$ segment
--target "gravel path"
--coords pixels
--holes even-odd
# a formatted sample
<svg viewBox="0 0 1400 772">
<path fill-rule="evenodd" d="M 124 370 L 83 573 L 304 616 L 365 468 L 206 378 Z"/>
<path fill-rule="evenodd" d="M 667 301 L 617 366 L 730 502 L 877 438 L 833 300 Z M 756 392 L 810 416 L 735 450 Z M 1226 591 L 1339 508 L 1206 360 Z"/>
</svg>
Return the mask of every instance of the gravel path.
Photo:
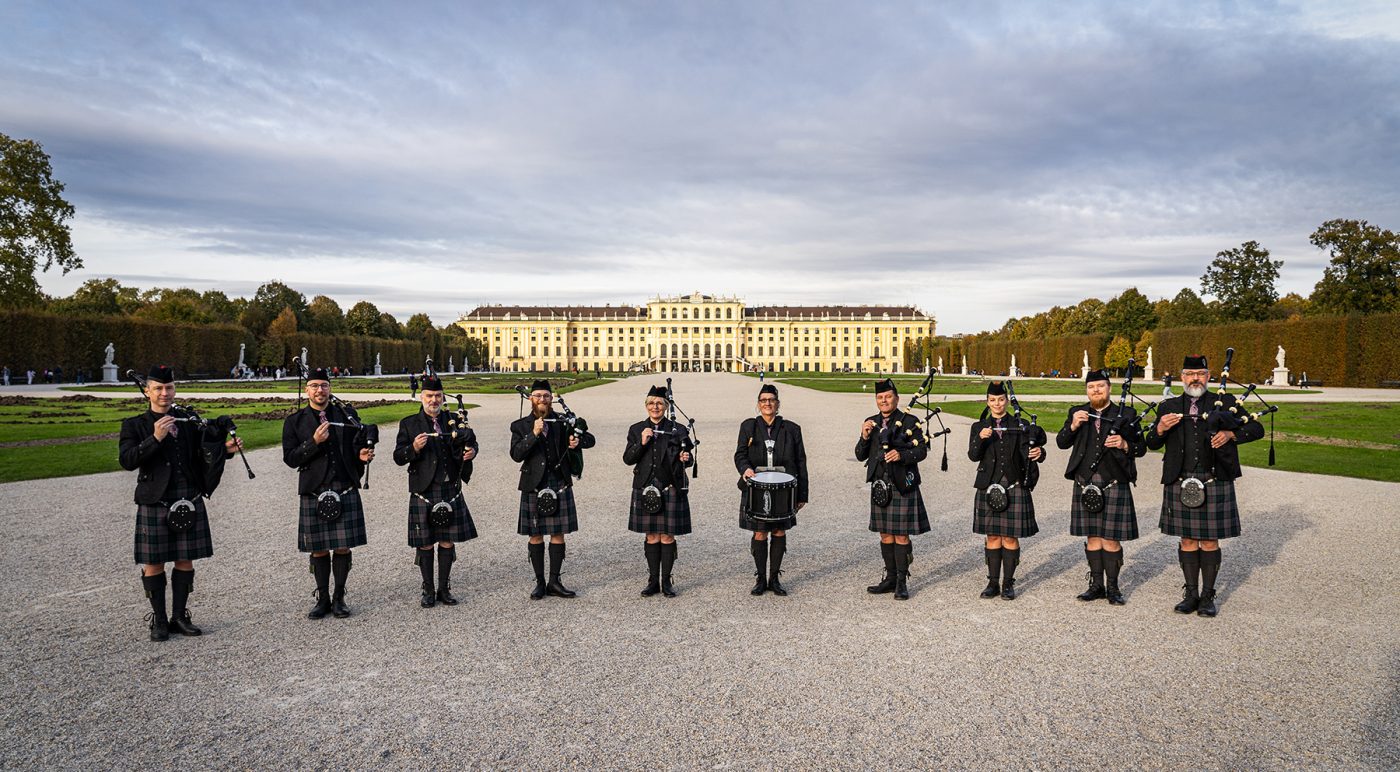
<svg viewBox="0 0 1400 772">
<path fill-rule="evenodd" d="M 1248 469 L 1239 486 L 1246 535 L 1226 542 L 1219 618 L 1173 615 L 1180 585 L 1173 541 L 1156 532 L 1157 485 L 1137 488 L 1144 538 L 1127 546 L 1127 607 L 1077 603 L 1085 570 L 1080 542 L 1069 536 L 1065 453 L 1053 452 L 1039 491 L 1041 535 L 1024 540 L 1018 601 L 984 600 L 980 542 L 970 531 L 972 465 L 964 457 L 968 420 L 951 417 L 950 472 L 925 464 L 925 493 L 935 530 L 917 539 L 911 602 L 863 592 L 881 573 L 876 538 L 866 530 L 866 494 L 852 449 L 860 420 L 873 411 L 873 397 L 783 388 L 783 414 L 805 427 L 814 499 L 789 538 L 786 598 L 750 598 L 752 563 L 737 520 L 732 451 L 739 421 L 753 411 L 756 381 L 733 375 L 681 375 L 674 380 L 679 403 L 699 420 L 701 477 L 692 483 L 697 532 L 680 540 L 677 599 L 638 598 L 645 571 L 640 536 L 625 531 L 629 471 L 620 460 L 626 425 L 641 418 L 645 377 L 587 389 L 567 398 L 599 435 L 577 491 L 583 529 L 570 538 L 565 580 L 580 596 L 533 602 L 524 540 L 516 535 L 516 466 L 506 457 L 507 424 L 518 415 L 514 397 L 484 396 L 471 416 L 484 452 L 467 495 L 482 537 L 460 547 L 454 574 L 455 608 L 419 609 L 416 570 L 405 542 L 406 478 L 383 453 L 366 496 L 371 544 L 356 551 L 349 620 L 306 621 L 312 583 L 295 544 L 294 476 L 273 449 L 249 454 L 259 478 L 249 482 L 235 462 L 211 505 L 216 555 L 199 563 L 192 609 L 206 636 L 151 644 L 141 621 L 146 608 L 131 555 L 134 474 L 0 484 L 3 566 L 2 766 L 99 768 L 145 766 L 653 767 L 1240 767 L 1395 768 L 1400 762 L 1395 729 L 1400 718 L 1400 603 L 1395 562 L 1397 484 Z M 1155 481 L 1158 462 L 1149 456 L 1140 475 Z"/>
</svg>

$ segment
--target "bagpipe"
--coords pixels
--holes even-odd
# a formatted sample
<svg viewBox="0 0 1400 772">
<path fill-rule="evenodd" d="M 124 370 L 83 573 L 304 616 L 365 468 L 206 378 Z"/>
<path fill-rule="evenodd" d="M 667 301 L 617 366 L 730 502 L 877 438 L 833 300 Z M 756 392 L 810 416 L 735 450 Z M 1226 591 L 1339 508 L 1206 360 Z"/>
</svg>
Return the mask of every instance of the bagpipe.
<svg viewBox="0 0 1400 772">
<path fill-rule="evenodd" d="M 698 478 L 698 447 L 700 440 L 695 429 L 696 421 L 677 406 L 672 387 L 672 380 L 669 376 L 666 380 L 666 398 L 667 405 L 666 416 L 675 430 L 655 430 L 654 434 L 674 434 L 678 436 L 678 444 L 681 451 L 690 453 L 692 458 L 692 478 Z M 676 420 L 677 412 L 686 420 L 686 424 L 683 428 Z"/>
<path fill-rule="evenodd" d="M 551 392 L 552 398 L 561 407 L 562 413 L 551 413 L 551 417 L 542 419 L 546 424 L 556 424 L 566 432 L 566 436 L 577 437 L 581 443 L 583 435 L 588 431 L 588 423 L 584 418 L 576 414 L 567 404 L 561 394 Z M 568 465 L 568 472 L 576 479 L 582 476 L 584 465 L 582 444 L 577 448 L 566 448 L 563 458 L 553 464 L 546 461 L 548 467 L 552 469 Z M 520 416 L 524 417 L 524 406 L 530 395 L 529 390 L 523 385 L 518 384 L 515 388 L 520 397 Z"/>
<path fill-rule="evenodd" d="M 920 410 L 924 411 L 923 424 L 928 425 L 931 419 L 935 419 L 941 427 L 939 431 L 931 433 L 926 432 L 926 439 L 931 442 L 934 438 L 943 437 L 943 449 L 940 467 L 941 471 L 948 471 L 947 436 L 953 431 L 945 425 L 941 418 L 941 407 L 931 404 L 930 400 L 931 396 L 930 392 L 937 368 L 930 367 L 927 376 L 911 397 L 906 406 L 907 411 Z M 887 450 L 887 445 L 882 441 L 882 446 Z"/>
<path fill-rule="evenodd" d="M 175 422 L 189 424 L 195 428 L 204 440 L 212 443 L 216 442 L 221 446 L 217 452 L 201 448 L 207 468 L 206 481 L 208 489 L 212 492 L 221 481 L 225 457 L 222 446 L 226 437 L 238 440 L 236 424 L 230 416 L 222 415 L 210 420 L 204 418 L 193 407 L 172 403 L 169 409 L 169 414 Z M 128 369 L 126 375 L 144 396 L 147 389 L 147 380 L 134 370 Z M 254 479 L 255 475 L 247 459 L 240 441 L 237 445 L 238 452 L 247 472 L 249 479 Z"/>
</svg>

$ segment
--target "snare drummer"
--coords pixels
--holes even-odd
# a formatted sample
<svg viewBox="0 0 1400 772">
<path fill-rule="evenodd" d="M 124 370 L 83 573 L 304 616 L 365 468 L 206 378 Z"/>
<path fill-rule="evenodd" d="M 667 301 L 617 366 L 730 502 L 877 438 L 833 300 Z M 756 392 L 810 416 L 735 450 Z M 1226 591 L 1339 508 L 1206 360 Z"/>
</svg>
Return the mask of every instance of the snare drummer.
<svg viewBox="0 0 1400 772">
<path fill-rule="evenodd" d="M 796 513 L 808 502 L 808 481 L 805 450 L 800 426 L 778 415 L 780 404 L 776 387 L 770 383 L 761 387 L 757 400 L 758 417 L 746 419 L 740 426 L 734 462 L 743 478 L 740 482 L 741 490 L 759 470 L 779 471 L 795 478 L 796 487 L 791 492 L 793 509 L 791 514 L 782 519 L 753 519 L 746 507 L 746 496 L 741 494 L 739 512 L 739 527 L 754 532 L 750 545 L 756 569 L 756 582 L 750 593 L 758 597 L 768 590 L 779 596 L 788 595 L 780 580 L 787 530 L 796 524 Z"/>
<path fill-rule="evenodd" d="M 330 378 L 324 367 L 310 371 L 305 384 L 308 405 L 284 419 L 282 442 L 284 464 L 298 471 L 299 516 L 298 521 L 298 550 L 310 553 L 310 566 L 317 588 L 312 592 L 317 602 L 307 617 L 320 620 L 330 613 L 339 619 L 352 614 L 345 602 L 346 583 L 352 562 L 352 548 L 367 544 L 366 524 L 359 489 L 365 466 L 375 455 L 358 426 L 358 416 L 349 415 L 341 404 L 333 403 Z M 328 591 L 332 571 L 335 579 L 334 596 Z"/>
<path fill-rule="evenodd" d="M 565 598 L 575 597 L 575 593 L 561 583 L 562 564 L 565 558 L 565 534 L 577 531 L 579 524 L 566 451 L 594 446 L 597 440 L 588 432 L 570 432 L 552 407 L 552 389 L 548 380 L 535 380 L 529 393 L 530 414 L 511 423 L 510 457 L 521 464 L 518 488 L 521 493 L 517 533 L 528 537 L 527 553 L 537 582 L 529 597 L 538 601 L 547 595 Z M 545 580 L 544 553 L 545 537 L 549 537 L 550 579 Z"/>
<path fill-rule="evenodd" d="M 979 464 L 974 484 L 977 490 L 974 500 L 973 533 L 985 535 L 984 555 L 988 570 L 988 584 L 981 594 L 984 599 L 1000 596 L 1007 601 L 1015 599 L 1014 577 L 1020 554 L 1019 539 L 1038 533 L 1031 490 L 1038 468 L 1025 466 L 1028 462 L 1041 463 L 1045 457 L 1043 447 L 1031 447 L 1031 437 L 1025 426 L 1007 415 L 1008 395 L 1003 381 L 990 381 L 987 388 L 986 410 L 970 431 L 969 459 Z"/>
<path fill-rule="evenodd" d="M 422 409 L 400 421 L 393 458 L 397 465 L 407 465 L 409 489 L 408 540 L 421 574 L 421 606 L 428 609 L 439 603 L 449 606 L 458 604 L 450 589 L 451 568 L 456 559 L 455 543 L 476 539 L 477 533 L 463 493 L 463 478 L 471 475 L 471 464 L 479 449 L 473 435 L 465 435 L 453 416 L 442 410 L 445 397 L 441 381 L 436 375 L 423 375 L 419 397 Z M 434 582 L 434 547 L 435 543 L 437 560 L 436 588 Z"/>
<path fill-rule="evenodd" d="M 1262 424 L 1252 420 L 1233 430 L 1212 430 L 1211 413 L 1238 409 L 1233 395 L 1209 393 L 1210 373 L 1206 356 L 1185 356 L 1181 373 L 1185 395 L 1164 400 L 1159 406 L 1158 417 L 1145 436 L 1146 447 L 1155 450 L 1165 446 L 1162 467 L 1163 501 L 1159 524 L 1162 532 L 1180 538 L 1178 556 L 1185 580 L 1182 601 L 1173 608 L 1178 613 L 1212 617 L 1216 615 L 1215 582 L 1221 562 L 1219 540 L 1240 535 L 1240 522 L 1233 481 L 1241 476 L 1237 445 L 1264 437 Z M 1196 488 L 1196 499 L 1185 486 Z"/>
<path fill-rule="evenodd" d="M 206 474 L 209 450 L 217 455 L 217 444 L 203 439 L 203 432 L 193 423 L 177 421 L 172 412 L 176 390 L 172 368 L 158 365 L 151 369 L 143 390 L 150 404 L 147 411 L 122 421 L 119 439 L 119 463 L 124 470 L 138 471 L 136 489 L 135 562 L 142 566 L 142 583 L 153 612 L 148 616 L 150 637 L 154 641 L 167 641 L 171 629 L 185 636 L 197 636 L 203 632 L 193 624 L 186 605 L 193 588 L 194 560 L 212 556 L 212 540 L 204 498 L 213 492 Z M 183 502 L 193 508 L 191 522 L 184 528 L 171 528 L 171 506 Z M 165 565 L 173 561 L 171 612 L 167 618 Z M 223 442 L 226 459 L 241 446 L 241 440 L 230 438 Z"/>
<path fill-rule="evenodd" d="M 677 553 L 676 536 L 691 533 L 691 518 L 685 469 L 692 464 L 691 444 L 687 429 L 666 416 L 668 404 L 666 387 L 652 386 L 645 399 L 647 418 L 629 427 L 623 457 L 624 463 L 634 467 L 628 529 L 645 535 L 644 550 L 648 567 L 648 582 L 640 593 L 647 598 L 660 592 L 667 598 L 676 596 L 671 576 Z"/>
<path fill-rule="evenodd" d="M 863 421 L 854 456 L 866 465 L 866 482 L 871 484 L 870 530 L 879 533 L 885 573 L 881 583 L 866 587 L 870 594 L 894 593 L 894 599 L 908 600 L 907 579 L 913 552 L 910 536 L 929 532 L 930 525 L 920 488 L 921 479 L 917 464 L 927 457 L 927 442 L 922 428 L 915 417 L 898 409 L 899 396 L 893 381 L 887 378 L 876 384 L 875 402 L 879 412 Z"/>
<path fill-rule="evenodd" d="M 1106 597 L 1111 605 L 1123 605 L 1125 601 L 1118 582 L 1123 559 L 1121 542 L 1138 538 L 1139 534 L 1131 488 L 1137 477 L 1135 460 L 1146 453 L 1136 412 L 1130 405 L 1111 405 L 1109 375 L 1103 370 L 1091 370 L 1086 376 L 1085 387 L 1088 403 L 1069 408 L 1067 419 L 1055 438 L 1058 448 L 1072 450 L 1065 473 L 1065 478 L 1074 481 L 1070 529 L 1072 535 L 1086 537 L 1085 553 L 1089 568 L 1087 590 L 1077 596 L 1080 601 L 1092 601 Z"/>
</svg>

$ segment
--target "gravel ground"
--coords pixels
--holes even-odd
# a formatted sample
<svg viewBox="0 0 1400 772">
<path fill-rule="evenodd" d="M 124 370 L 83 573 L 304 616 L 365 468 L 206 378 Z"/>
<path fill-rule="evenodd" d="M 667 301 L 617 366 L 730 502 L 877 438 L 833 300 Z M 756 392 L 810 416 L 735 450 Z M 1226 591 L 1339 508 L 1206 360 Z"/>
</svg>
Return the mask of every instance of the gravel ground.
<svg viewBox="0 0 1400 772">
<path fill-rule="evenodd" d="M 199 563 L 192 609 L 206 636 L 151 644 L 141 619 L 147 609 L 131 556 L 134 474 L 124 473 L 0 485 L 4 603 L 1 764 L 8 767 L 252 766 L 263 767 L 774 767 L 1395 768 L 1400 761 L 1395 729 L 1400 716 L 1395 484 L 1249 469 L 1239 485 L 1245 536 L 1225 542 L 1219 618 L 1180 617 L 1170 611 L 1181 591 L 1173 540 L 1156 533 L 1157 461 L 1145 460 L 1137 493 L 1145 538 L 1127 545 L 1126 607 L 1077 603 L 1085 570 L 1080 542 L 1069 535 L 1065 453 L 1053 451 L 1039 491 L 1041 535 L 1024 540 L 1018 601 L 984 600 L 980 540 L 971 533 L 972 466 L 963 454 L 968 420 L 951 417 L 950 472 L 926 462 L 924 491 L 935 530 L 917 539 L 910 603 L 864 593 L 881 572 L 876 536 L 867 531 L 867 497 L 851 447 L 874 398 L 783 388 L 783 414 L 805 427 L 814 499 L 789 537 L 785 598 L 748 596 L 753 566 L 737 521 L 732 450 L 739 422 L 753 411 L 755 380 L 729 375 L 682 375 L 674 380 L 680 404 L 699 420 L 701 474 L 691 488 L 697 532 L 680 540 L 677 599 L 637 597 L 646 574 L 640 536 L 625 530 L 630 471 L 620 460 L 626 425 L 642 417 L 645 377 L 591 388 L 568 398 L 600 438 L 576 489 L 583 530 L 570 537 L 565 580 L 580 597 L 533 602 L 524 538 L 516 536 L 516 468 L 505 452 L 516 399 L 485 395 L 471 415 L 484 452 L 467 495 L 482 537 L 461 547 L 453 579 L 460 606 L 421 610 L 406 532 L 406 475 L 382 453 L 366 498 L 371 543 L 356 551 L 348 620 L 306 621 L 312 587 L 304 555 L 296 552 L 294 478 L 273 449 L 250 454 L 258 479 L 249 482 L 235 460 L 211 506 L 216 555 Z"/>
</svg>

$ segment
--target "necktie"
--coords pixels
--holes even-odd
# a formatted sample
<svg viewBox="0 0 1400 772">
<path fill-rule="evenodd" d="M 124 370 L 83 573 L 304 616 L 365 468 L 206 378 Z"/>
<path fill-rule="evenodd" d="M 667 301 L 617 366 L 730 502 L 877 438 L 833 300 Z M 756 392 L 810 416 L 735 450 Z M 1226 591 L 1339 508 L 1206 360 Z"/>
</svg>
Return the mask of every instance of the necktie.
<svg viewBox="0 0 1400 772">
<path fill-rule="evenodd" d="M 1192 398 L 1190 403 L 1189 412 L 1189 416 L 1194 420 L 1199 418 L 1200 412 L 1197 398 Z"/>
<path fill-rule="evenodd" d="M 1101 417 L 1095 417 L 1094 422 L 1095 431 L 1096 433 L 1101 431 Z"/>
</svg>

